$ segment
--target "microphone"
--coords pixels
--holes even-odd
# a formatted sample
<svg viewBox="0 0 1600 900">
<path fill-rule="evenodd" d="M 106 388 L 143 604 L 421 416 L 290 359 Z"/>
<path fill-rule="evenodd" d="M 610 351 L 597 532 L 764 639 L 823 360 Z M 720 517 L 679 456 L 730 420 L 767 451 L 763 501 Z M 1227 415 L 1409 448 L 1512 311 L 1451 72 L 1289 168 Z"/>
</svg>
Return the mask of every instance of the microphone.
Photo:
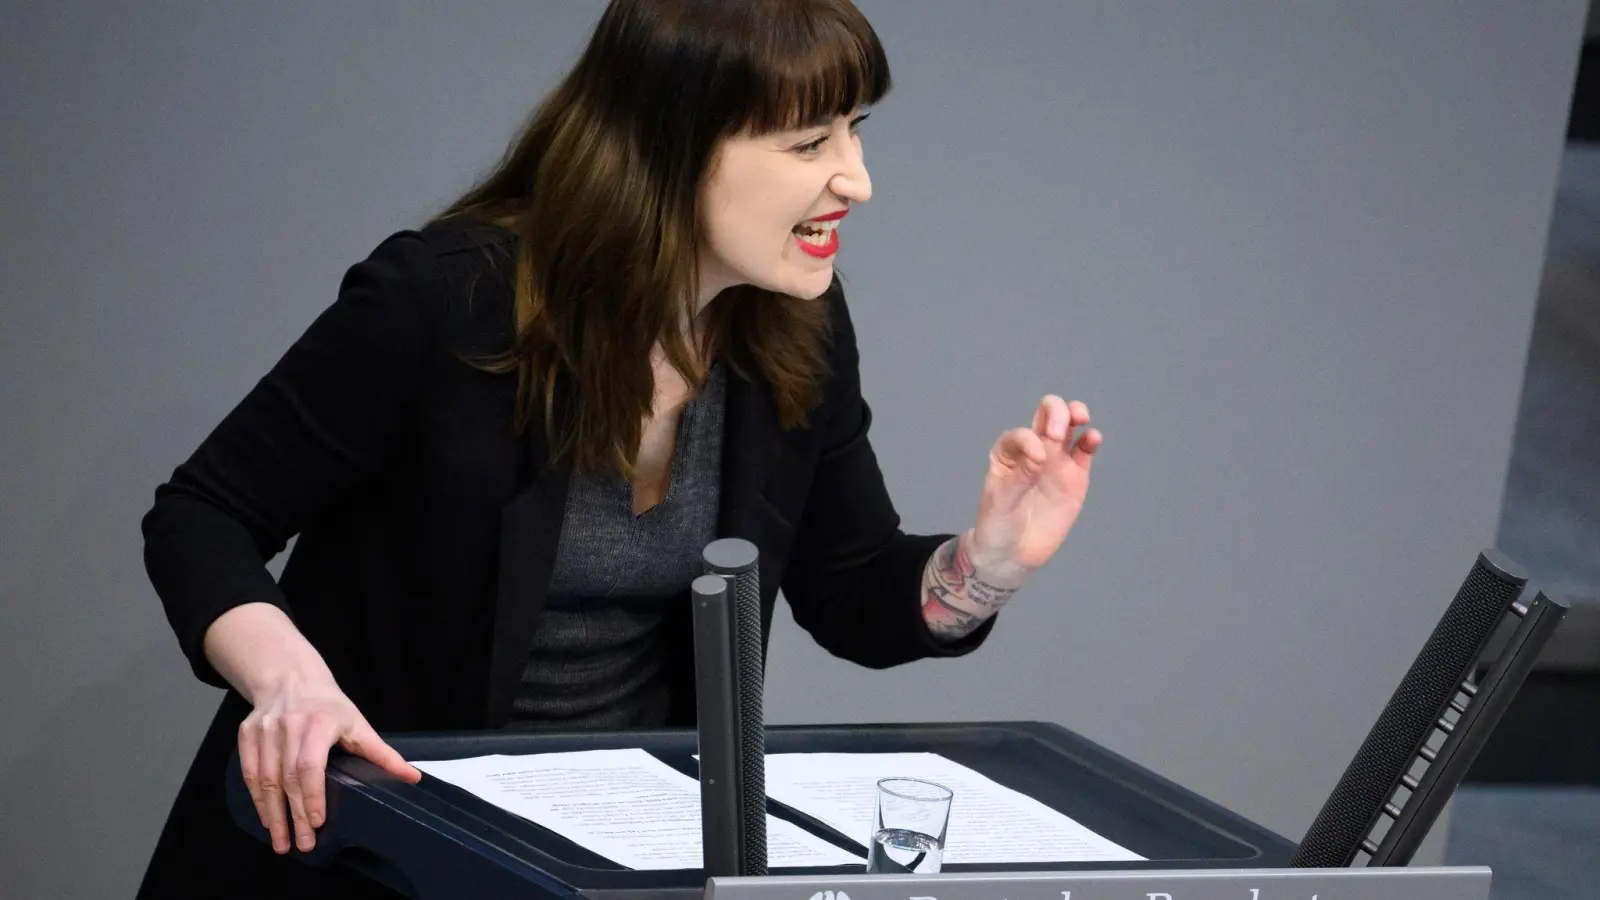
<svg viewBox="0 0 1600 900">
<path fill-rule="evenodd" d="M 1506 612 L 1511 609 L 1529 577 L 1506 556 L 1493 549 L 1481 551 L 1475 563 L 1317 815 L 1288 864 L 1290 868 L 1339 868 L 1351 866 L 1363 850 L 1376 860 L 1388 856 L 1386 849 L 1367 840 L 1367 836 L 1384 817 L 1409 820 L 1419 807 L 1428 809 L 1425 817 L 1429 824 L 1455 784 L 1402 809 L 1389 801 L 1403 785 L 1416 800 L 1424 785 L 1409 775 L 1419 759 L 1433 763 L 1441 755 L 1427 746 L 1449 709 L 1460 708 L 1458 697 Z M 1412 830 L 1406 858 L 1427 830 L 1427 825 Z M 1445 746 L 1457 747 L 1460 735 L 1450 725 Z M 1409 829 L 1392 827 L 1396 838 Z M 1422 779 L 1431 786 L 1434 777 L 1431 772 Z M 1481 744 L 1485 734 L 1480 730 L 1474 742 Z M 1473 720 L 1465 718 L 1460 723 L 1465 729 Z M 1477 712 L 1465 707 L 1475 720 Z M 1470 686 L 1468 696 L 1479 692 Z"/>
<path fill-rule="evenodd" d="M 758 550 L 750 541 L 726 537 L 709 543 L 703 551 L 704 574 L 691 584 L 694 625 L 697 707 L 697 732 L 700 760 L 703 853 L 706 876 L 767 874 L 761 611 Z"/>
</svg>

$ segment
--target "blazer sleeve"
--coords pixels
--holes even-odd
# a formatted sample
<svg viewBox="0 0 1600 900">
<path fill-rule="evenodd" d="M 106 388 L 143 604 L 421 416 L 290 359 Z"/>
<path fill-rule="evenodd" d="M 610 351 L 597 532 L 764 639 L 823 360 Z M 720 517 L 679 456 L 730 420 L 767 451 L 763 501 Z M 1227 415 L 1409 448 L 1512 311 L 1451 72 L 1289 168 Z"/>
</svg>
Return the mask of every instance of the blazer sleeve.
<svg viewBox="0 0 1600 900">
<path fill-rule="evenodd" d="M 933 552 L 954 534 L 909 534 L 903 531 L 868 436 L 872 416 L 861 390 L 856 338 L 841 286 L 836 280 L 828 295 L 832 328 L 832 377 L 815 426 L 823 431 L 822 446 L 782 587 L 795 619 L 828 652 L 870 668 L 885 668 L 923 658 L 960 656 L 975 650 L 995 626 L 994 616 L 965 638 L 952 642 L 933 636 L 923 620 L 920 595 L 923 572 Z"/>
<path fill-rule="evenodd" d="M 155 493 L 154 503 L 142 519 L 145 567 L 193 672 L 203 683 L 226 688 L 227 683 L 206 659 L 202 643 L 209 625 L 225 611 L 247 602 L 266 601 L 290 612 L 281 590 L 265 566 L 318 510 L 351 486 L 377 472 L 414 407 L 435 323 L 427 310 L 442 297 L 434 252 L 413 232 L 401 232 L 380 243 L 367 258 L 347 270 L 335 299 Z"/>
</svg>

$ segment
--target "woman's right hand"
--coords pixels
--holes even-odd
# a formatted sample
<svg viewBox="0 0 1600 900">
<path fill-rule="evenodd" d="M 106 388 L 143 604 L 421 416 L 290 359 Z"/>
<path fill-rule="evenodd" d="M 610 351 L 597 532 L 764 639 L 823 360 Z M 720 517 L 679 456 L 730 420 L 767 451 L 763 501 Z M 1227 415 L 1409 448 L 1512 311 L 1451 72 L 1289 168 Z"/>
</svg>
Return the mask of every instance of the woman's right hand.
<svg viewBox="0 0 1600 900">
<path fill-rule="evenodd" d="M 256 694 L 254 709 L 240 725 L 238 742 L 242 773 L 260 819 L 269 830 L 274 851 L 280 854 L 289 852 L 291 834 L 302 853 L 315 846 L 314 830 L 326 821 L 325 771 L 330 748 L 336 744 L 345 750 L 370 761 L 408 783 L 417 783 L 422 775 L 381 738 L 330 676 L 305 680 L 292 678 Z"/>
</svg>

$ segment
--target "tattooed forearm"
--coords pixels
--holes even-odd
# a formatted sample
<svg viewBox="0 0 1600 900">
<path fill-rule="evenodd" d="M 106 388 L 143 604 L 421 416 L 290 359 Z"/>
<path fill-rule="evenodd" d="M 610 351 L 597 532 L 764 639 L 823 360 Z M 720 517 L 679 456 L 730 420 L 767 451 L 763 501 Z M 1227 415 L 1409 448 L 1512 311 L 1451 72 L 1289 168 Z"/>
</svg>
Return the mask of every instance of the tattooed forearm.
<svg viewBox="0 0 1600 900">
<path fill-rule="evenodd" d="M 922 587 L 922 613 L 931 632 L 942 638 L 954 640 L 968 635 L 999 610 L 1021 586 L 1017 576 L 1010 576 L 1002 581 L 992 574 L 978 571 L 968 553 L 969 532 L 942 544 L 931 557 L 924 572 Z"/>
</svg>

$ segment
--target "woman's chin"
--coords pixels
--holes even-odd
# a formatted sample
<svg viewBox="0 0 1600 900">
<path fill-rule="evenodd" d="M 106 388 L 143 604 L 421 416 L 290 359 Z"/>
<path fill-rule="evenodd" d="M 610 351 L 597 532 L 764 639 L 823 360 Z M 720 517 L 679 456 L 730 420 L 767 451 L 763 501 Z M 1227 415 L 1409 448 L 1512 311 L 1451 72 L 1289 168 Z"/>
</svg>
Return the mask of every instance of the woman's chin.
<svg viewBox="0 0 1600 900">
<path fill-rule="evenodd" d="M 783 292 L 792 296 L 803 299 L 814 299 L 825 293 L 833 282 L 833 267 L 828 265 L 823 267 L 796 273 L 788 280 L 790 284 Z"/>
</svg>

